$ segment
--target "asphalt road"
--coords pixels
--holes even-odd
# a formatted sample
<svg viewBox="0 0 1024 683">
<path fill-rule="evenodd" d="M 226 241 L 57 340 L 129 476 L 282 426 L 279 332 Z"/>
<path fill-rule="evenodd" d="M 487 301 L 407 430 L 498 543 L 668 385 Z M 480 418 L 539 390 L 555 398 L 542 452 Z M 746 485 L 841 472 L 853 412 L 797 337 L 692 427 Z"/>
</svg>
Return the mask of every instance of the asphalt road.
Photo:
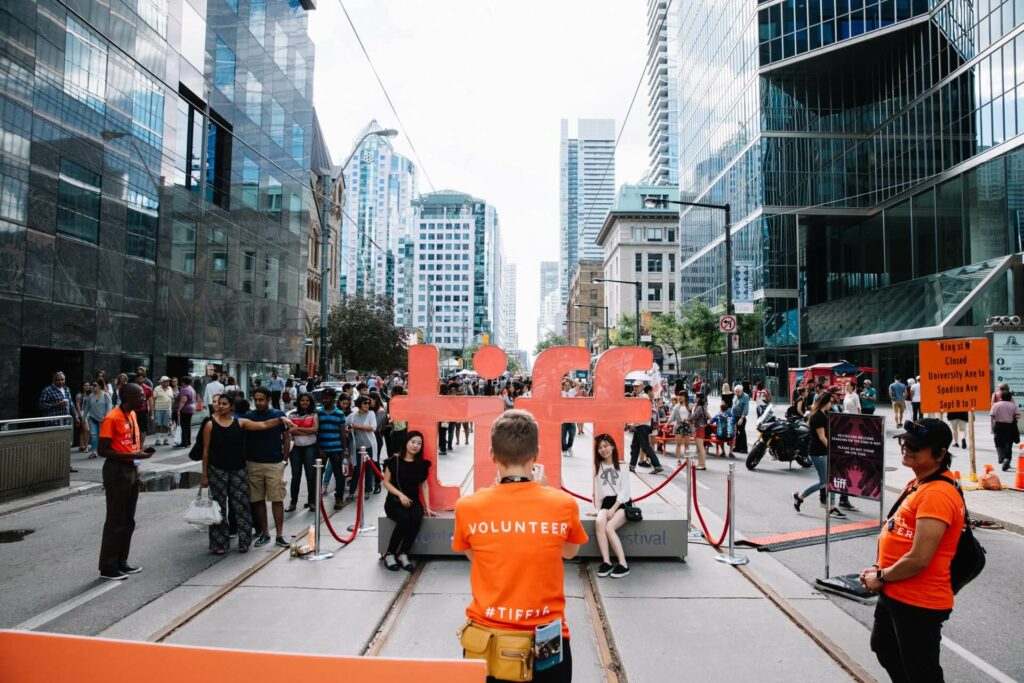
<svg viewBox="0 0 1024 683">
<path fill-rule="evenodd" d="M 1014 680 L 1024 680 L 1024 650 L 1018 646 L 1019 635 L 1024 629 L 1024 605 L 1019 592 L 1020 562 L 1024 555 L 1024 537 L 1008 531 L 977 530 L 978 537 L 987 550 L 987 564 L 983 573 L 957 596 L 956 606 L 943 631 L 944 638 L 954 642 Z M 724 517 L 728 463 L 736 463 L 736 529 L 750 538 L 824 527 L 824 511 L 812 495 L 797 514 L 792 505 L 792 493 L 817 480 L 814 470 L 777 462 L 766 456 L 754 472 L 746 470 L 742 459 L 708 458 L 708 470 L 698 474 L 698 481 L 708 486 L 710 490 L 698 489 L 698 499 L 701 506 Z M 875 561 L 876 537 L 870 536 L 832 543 L 830 556 L 831 575 L 857 572 Z M 825 545 L 820 544 L 770 553 L 809 583 L 825 575 Z M 990 681 L 994 679 L 963 657 L 944 647 L 941 656 L 947 680 L 964 681 Z M 836 596 L 830 597 L 837 605 L 870 628 L 874 607 Z M 879 518 L 879 504 L 853 499 L 859 511 L 848 513 L 850 518 L 836 523 L 854 522 Z M 755 563 L 764 554 L 749 548 L 739 550 Z M 886 512 L 897 494 L 886 492 Z M 678 477 L 672 484 L 685 487 L 686 479 Z M 664 465 L 676 462 L 670 457 Z M 720 529 L 709 529 L 713 535 Z"/>
<path fill-rule="evenodd" d="M 104 495 L 85 495 L 0 518 L 0 530 L 29 529 L 34 531 L 18 542 L 0 544 L 0 583 L 5 587 L 0 593 L 0 627 L 11 628 L 99 586 L 109 584 L 98 579 L 97 561 L 105 506 Z M 84 635 L 94 635 L 207 568 L 220 559 L 208 553 L 206 535 L 185 524 L 182 516 L 195 490 L 182 489 L 166 492 L 140 494 L 130 562 L 142 567 L 143 571 L 55 620 L 39 626 L 37 630 Z"/>
</svg>

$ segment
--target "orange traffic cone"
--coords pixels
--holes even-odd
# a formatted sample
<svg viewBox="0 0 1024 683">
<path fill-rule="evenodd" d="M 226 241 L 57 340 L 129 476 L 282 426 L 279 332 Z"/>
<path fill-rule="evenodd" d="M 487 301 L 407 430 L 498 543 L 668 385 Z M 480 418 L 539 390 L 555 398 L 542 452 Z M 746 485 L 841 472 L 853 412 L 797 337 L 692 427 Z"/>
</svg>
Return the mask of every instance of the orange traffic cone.
<svg viewBox="0 0 1024 683">
<path fill-rule="evenodd" d="M 1015 488 L 1022 490 L 1024 490 L 1024 455 L 1019 455 L 1018 460 L 1015 482 Z"/>
</svg>

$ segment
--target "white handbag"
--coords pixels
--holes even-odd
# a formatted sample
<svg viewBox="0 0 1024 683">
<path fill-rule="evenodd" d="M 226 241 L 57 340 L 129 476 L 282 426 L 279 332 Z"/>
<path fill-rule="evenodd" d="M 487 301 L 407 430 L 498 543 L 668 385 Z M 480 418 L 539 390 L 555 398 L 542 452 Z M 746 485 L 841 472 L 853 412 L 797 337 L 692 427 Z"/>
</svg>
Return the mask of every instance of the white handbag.
<svg viewBox="0 0 1024 683">
<path fill-rule="evenodd" d="M 206 526 L 220 524 L 222 520 L 222 512 L 219 503 L 210 497 L 208 488 L 206 497 L 203 496 L 203 487 L 200 488 L 195 499 L 191 501 L 186 511 L 184 518 L 186 523 Z"/>
</svg>

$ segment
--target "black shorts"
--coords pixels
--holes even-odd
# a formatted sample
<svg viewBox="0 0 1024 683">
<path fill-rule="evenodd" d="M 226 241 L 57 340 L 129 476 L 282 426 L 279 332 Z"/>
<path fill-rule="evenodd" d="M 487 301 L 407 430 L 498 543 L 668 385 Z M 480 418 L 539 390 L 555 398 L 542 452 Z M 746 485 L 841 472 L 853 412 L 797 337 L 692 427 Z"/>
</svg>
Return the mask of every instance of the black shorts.
<svg viewBox="0 0 1024 683">
<path fill-rule="evenodd" d="M 149 423 L 149 412 L 137 412 L 136 417 L 139 427 L 141 433 L 145 435 L 148 431 Z"/>
<path fill-rule="evenodd" d="M 600 509 L 605 510 L 611 509 L 614 505 L 617 499 L 617 496 L 605 496 L 601 502 Z"/>
</svg>

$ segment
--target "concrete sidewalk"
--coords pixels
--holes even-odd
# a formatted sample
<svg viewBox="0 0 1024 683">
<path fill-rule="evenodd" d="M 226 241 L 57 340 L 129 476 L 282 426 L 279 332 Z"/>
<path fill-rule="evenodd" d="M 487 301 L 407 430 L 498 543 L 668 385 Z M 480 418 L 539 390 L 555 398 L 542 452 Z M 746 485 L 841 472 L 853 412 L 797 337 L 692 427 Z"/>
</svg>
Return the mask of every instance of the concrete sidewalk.
<svg viewBox="0 0 1024 683">
<path fill-rule="evenodd" d="M 827 641 L 871 672 L 861 678 L 879 677 L 865 629 L 774 559 L 758 555 L 745 571 L 714 561 L 715 551 L 705 544 L 693 543 L 686 561 L 634 561 L 626 579 L 593 579 L 596 594 L 587 590 L 590 579 L 576 563 L 566 563 L 567 616 L 572 634 L 575 681 L 606 680 L 600 647 L 603 631 L 595 616 L 601 610 L 625 677 L 630 681 L 707 680 L 719 678 L 724 670 L 741 679 L 790 682 L 798 672 L 813 671 L 820 680 L 851 680 L 851 676 L 802 628 L 772 600 L 781 600 L 828 632 Z M 415 574 L 386 571 L 378 558 L 376 533 L 371 531 L 344 549 L 329 541 L 325 546 L 338 552 L 333 559 L 312 563 L 258 548 L 245 555 L 230 554 L 224 560 L 105 632 L 103 636 L 142 640 L 164 631 L 166 626 L 223 592 L 256 563 L 266 564 L 170 634 L 165 642 L 241 649 L 425 658 L 458 658 L 462 653 L 454 632 L 465 622 L 464 611 L 469 599 L 469 563 L 463 559 L 430 560 Z M 590 434 L 578 439 L 575 457 L 562 459 L 565 484 L 589 496 L 592 467 Z M 470 448 L 463 446 L 441 461 L 442 478 L 448 483 L 462 481 L 471 466 Z M 681 489 L 669 485 L 662 490 L 666 500 L 686 511 Z M 342 530 L 355 518 L 351 505 L 332 518 L 336 528 Z M 368 500 L 367 515 L 373 521 L 383 508 L 383 495 Z M 637 475 L 631 475 L 635 494 L 649 488 Z M 722 523 L 712 515 L 704 515 L 716 533 Z"/>
</svg>

